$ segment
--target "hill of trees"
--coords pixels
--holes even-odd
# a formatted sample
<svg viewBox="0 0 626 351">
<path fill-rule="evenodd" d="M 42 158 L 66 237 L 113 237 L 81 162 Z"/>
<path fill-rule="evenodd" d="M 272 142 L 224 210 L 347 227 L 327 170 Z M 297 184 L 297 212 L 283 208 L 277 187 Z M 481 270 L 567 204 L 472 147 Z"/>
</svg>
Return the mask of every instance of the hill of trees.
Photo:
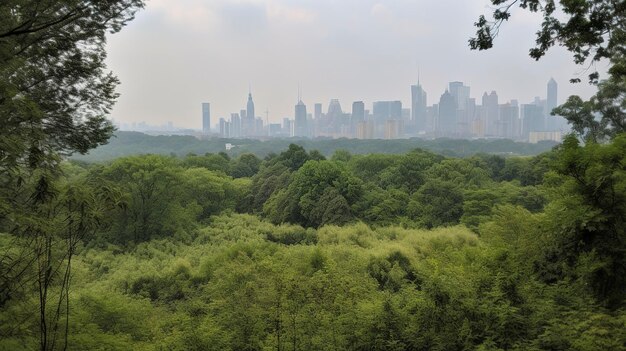
<svg viewBox="0 0 626 351">
<path fill-rule="evenodd" d="M 326 156 L 330 156 L 337 150 L 346 150 L 353 154 L 383 153 L 388 154 L 401 154 L 416 148 L 420 148 L 448 156 L 466 157 L 479 153 L 485 153 L 509 156 L 514 155 L 533 156 L 549 150 L 558 143 L 546 141 L 535 144 L 516 142 L 507 139 L 479 140 L 442 139 L 428 140 L 418 138 L 389 140 L 327 139 L 272 139 L 264 141 L 252 139 L 228 139 L 214 138 L 201 140 L 191 136 L 153 136 L 137 132 L 117 131 L 107 144 L 91 150 L 87 155 L 75 154 L 72 159 L 93 162 L 111 160 L 118 157 L 142 154 L 156 154 L 184 156 L 190 153 L 197 154 L 226 152 L 225 144 L 230 143 L 236 147 L 227 152 L 231 156 L 237 156 L 246 153 L 252 153 L 262 158 L 285 149 L 292 143 L 302 146 L 308 149 L 317 150 Z"/>
<path fill-rule="evenodd" d="M 581 145 L 573 136 L 555 150 L 533 157 L 503 157 L 483 154 L 465 158 L 450 158 L 419 149 L 397 155 L 382 154 L 356 155 L 339 150 L 329 158 L 294 144 L 282 152 L 260 159 L 251 153 L 232 158 L 223 153 L 180 157 L 157 155 L 130 156 L 103 163 L 65 162 L 62 180 L 54 185 L 54 198 L 39 212 L 55 231 L 46 258 L 57 265 L 48 286 L 50 296 L 62 295 L 68 239 L 80 232 L 80 242 L 73 247 L 71 305 L 66 315 L 59 313 L 59 325 L 67 325 L 69 349 L 109 350 L 329 350 L 620 350 L 626 343 L 624 224 L 626 209 L 626 175 L 623 164 L 626 151 L 626 136 L 619 136 L 609 145 Z M 0 308 L 0 349 L 31 349 L 37 346 L 38 333 L 36 267 L 32 267 L 32 243 L 28 237 L 15 235 L 6 219 L 1 226 L 0 245 L 3 255 Z M 82 215 L 64 216 L 64 205 L 83 209 Z"/>
</svg>

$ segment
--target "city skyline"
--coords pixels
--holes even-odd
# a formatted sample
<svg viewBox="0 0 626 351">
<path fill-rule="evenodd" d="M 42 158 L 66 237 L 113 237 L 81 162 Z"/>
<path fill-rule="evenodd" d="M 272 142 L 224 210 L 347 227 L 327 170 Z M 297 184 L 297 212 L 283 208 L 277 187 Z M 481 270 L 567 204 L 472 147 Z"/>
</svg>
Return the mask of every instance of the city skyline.
<svg viewBox="0 0 626 351">
<path fill-rule="evenodd" d="M 551 112 L 558 103 L 558 83 L 551 77 L 546 85 L 546 94 L 535 96 L 534 101 L 501 100 L 496 91 L 484 92 L 480 101 L 471 96 L 471 86 L 459 81 L 449 82 L 444 92 L 429 106 L 427 102 L 427 93 L 423 88 L 418 78 L 417 84 L 410 86 L 411 96 L 410 107 L 403 107 L 401 100 L 373 101 L 370 109 L 366 109 L 363 101 L 352 101 L 352 110 L 348 112 L 342 109 L 339 99 L 330 99 L 326 113 L 322 113 L 323 103 L 314 103 L 314 113 L 307 113 L 307 107 L 300 97 L 300 92 L 298 88 L 298 101 L 294 108 L 293 114 L 284 118 L 282 123 L 272 123 L 254 114 L 254 105 L 251 90 L 248 94 L 247 109 L 230 115 L 229 119 L 221 117 L 212 132 L 204 131 L 197 137 L 246 138 L 282 138 L 286 137 L 317 138 L 393 139 L 414 137 L 431 138 L 444 137 L 462 139 L 487 138 L 506 138 L 521 141 L 537 142 L 543 140 L 560 141 L 569 128 L 565 119 L 559 116 L 552 116 Z M 205 121 L 207 103 L 203 103 L 202 120 Z"/>
<path fill-rule="evenodd" d="M 443 0 L 435 2 L 380 2 L 367 0 L 338 2 L 324 1 L 295 3 L 281 0 L 263 1 L 217 1 L 182 0 L 177 2 L 153 0 L 123 32 L 110 37 L 108 65 L 121 79 L 120 98 L 111 115 L 113 119 L 128 123 L 143 121 L 159 124 L 170 120 L 186 128 L 201 128 L 196 118 L 198 102 L 211 102 L 212 118 L 228 117 L 233 106 L 240 104 L 241 94 L 251 84 L 258 112 L 270 110 L 269 119 L 275 123 L 293 113 L 293 106 L 297 101 L 297 85 L 302 86 L 302 101 L 310 104 L 339 97 L 347 104 L 353 101 L 400 100 L 407 104 L 411 97 L 405 86 L 415 84 L 419 72 L 421 83 L 428 92 L 442 92 L 451 80 L 472 82 L 474 92 L 495 90 L 503 93 L 501 98 L 528 101 L 544 89 L 545 78 L 552 76 L 561 83 L 561 101 L 571 93 L 588 97 L 594 89 L 584 83 L 573 85 L 566 82 L 573 77 L 584 77 L 585 71 L 571 62 L 571 55 L 559 47 L 537 62 L 528 57 L 528 49 L 533 46 L 533 33 L 541 18 L 525 13 L 514 14 L 494 49 L 486 52 L 471 52 L 467 45 L 468 38 L 473 35 L 475 18 L 486 10 L 486 3 Z M 446 21 L 433 15 L 446 13 Z"/>
</svg>

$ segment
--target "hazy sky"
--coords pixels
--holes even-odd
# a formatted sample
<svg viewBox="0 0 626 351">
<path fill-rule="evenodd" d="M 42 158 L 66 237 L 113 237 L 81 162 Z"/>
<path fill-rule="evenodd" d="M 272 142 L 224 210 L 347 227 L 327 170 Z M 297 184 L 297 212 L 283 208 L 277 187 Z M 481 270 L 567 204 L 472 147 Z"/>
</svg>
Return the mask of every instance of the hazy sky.
<svg viewBox="0 0 626 351">
<path fill-rule="evenodd" d="M 571 55 L 561 48 L 554 49 L 537 63 L 528 56 L 528 49 L 534 44 L 534 34 L 539 27 L 541 17 L 518 10 L 504 26 L 492 50 L 479 52 L 468 50 L 467 39 L 474 34 L 473 24 L 481 13 L 489 13 L 488 0 L 247 0 L 148 0 L 146 8 L 121 32 L 110 37 L 108 65 L 123 82 L 118 89 L 121 95 L 111 117 L 117 121 L 163 124 L 170 120 L 177 126 L 201 128 L 201 102 L 211 102 L 212 123 L 244 108 L 250 83 L 257 113 L 265 119 L 265 110 L 269 109 L 270 121 L 278 121 L 287 116 L 292 116 L 297 98 L 298 85 L 302 86 L 302 99 L 311 113 L 314 102 L 321 102 L 325 112 L 330 98 L 338 98 L 344 110 L 350 112 L 352 101 L 363 100 L 369 110 L 375 100 L 402 100 L 404 107 L 410 107 L 410 85 L 416 83 L 419 65 L 422 84 L 427 92 L 429 105 L 438 101 L 450 81 L 462 81 L 471 87 L 471 95 L 479 101 L 484 91 L 496 90 L 502 103 L 511 99 L 529 102 L 537 95 L 545 99 L 547 81 L 553 76 L 559 85 L 559 103 L 572 93 L 588 97 L 594 90 L 586 84 L 569 84 L 568 80 L 577 75 L 584 79 L 584 71 L 572 63 Z"/>
</svg>

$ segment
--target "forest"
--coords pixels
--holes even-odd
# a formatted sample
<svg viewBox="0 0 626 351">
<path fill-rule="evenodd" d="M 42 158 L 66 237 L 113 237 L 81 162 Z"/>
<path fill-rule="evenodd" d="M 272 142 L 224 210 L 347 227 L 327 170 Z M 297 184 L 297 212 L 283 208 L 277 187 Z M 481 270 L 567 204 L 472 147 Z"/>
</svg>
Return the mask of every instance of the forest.
<svg viewBox="0 0 626 351">
<path fill-rule="evenodd" d="M 337 150 L 344 150 L 354 154 L 382 153 L 387 154 L 403 154 L 416 148 L 420 148 L 447 156 L 462 157 L 468 157 L 478 153 L 487 153 L 508 156 L 533 156 L 549 150 L 558 143 L 551 141 L 542 141 L 536 144 L 517 142 L 507 139 L 482 139 L 472 140 L 440 138 L 431 140 L 418 138 L 385 140 L 381 139 L 360 140 L 343 138 L 342 139 L 273 138 L 268 140 L 207 138 L 201 139 L 192 136 L 174 135 L 163 135 L 153 136 L 138 132 L 117 131 L 108 143 L 91 150 L 86 154 L 73 154 L 72 159 L 89 162 L 107 161 L 120 157 L 144 153 L 183 156 L 192 153 L 198 154 L 227 152 L 229 156 L 236 156 L 246 153 L 250 153 L 262 158 L 287 148 L 292 143 L 308 149 L 317 150 L 325 156 L 330 156 Z M 225 151 L 226 142 L 234 146 L 231 150 Z"/>
<path fill-rule="evenodd" d="M 0 350 L 537 350 L 626 350 L 626 1 L 491 0 L 493 15 L 476 20 L 476 36 L 468 41 L 472 50 L 490 49 L 501 27 L 517 11 L 531 11 L 544 18 L 529 56 L 539 60 L 552 46 L 563 46 L 579 65 L 607 64 L 607 72 L 585 71 L 597 92 L 586 100 L 575 95 L 551 112 L 568 120 L 573 132 L 557 145 L 516 145 L 511 141 L 398 141 L 379 151 L 382 141 L 311 141 L 285 140 L 241 148 L 229 154 L 219 150 L 224 139 L 195 144 L 184 138 L 117 134 L 120 141 L 144 140 L 143 155 L 130 155 L 128 144 L 93 159 L 79 158 L 104 145 L 116 134 L 109 116 L 119 81 L 106 67 L 106 37 L 119 31 L 145 6 L 143 0 L 5 0 L 0 5 Z"/>
<path fill-rule="evenodd" d="M 572 136 L 555 149 L 534 157 L 504 157 L 482 154 L 467 158 L 449 158 L 419 149 L 400 155 L 375 154 L 354 155 L 340 149 L 327 159 L 321 153 L 295 145 L 261 160 L 250 153 L 231 158 L 223 153 L 179 157 L 156 155 L 130 156 L 103 163 L 63 162 L 61 180 L 53 185 L 54 199 L 41 205 L 42 225 L 57 228 L 59 237 L 48 245 L 49 259 L 61 273 L 67 266 L 67 248 L 76 240 L 71 266 L 72 308 L 52 322 L 68 326 L 68 349 L 95 350 L 271 350 L 620 350 L 626 344 L 624 237 L 626 202 L 626 135 L 620 135 L 608 144 L 581 144 Z M 37 290 L 23 280 L 32 279 L 25 259 L 35 243 L 10 233 L 8 223 L 3 220 L 2 248 L 10 252 L 12 271 L 24 274 L 3 280 L 0 298 L 0 350 L 36 349 L 39 324 Z M 63 280 L 51 281 L 49 295 L 62 294 Z M 25 177 L 22 187 L 37 186 L 35 177 Z M 80 214 L 69 214 L 71 207 L 81 208 Z"/>
</svg>

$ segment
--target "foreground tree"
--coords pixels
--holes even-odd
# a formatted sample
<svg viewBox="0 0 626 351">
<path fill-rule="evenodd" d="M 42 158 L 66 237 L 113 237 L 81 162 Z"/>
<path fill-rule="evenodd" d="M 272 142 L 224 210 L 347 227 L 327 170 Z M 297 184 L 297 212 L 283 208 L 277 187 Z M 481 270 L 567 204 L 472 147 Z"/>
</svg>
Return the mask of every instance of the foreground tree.
<svg viewBox="0 0 626 351">
<path fill-rule="evenodd" d="M 574 131 L 583 139 L 597 141 L 609 139 L 622 132 L 626 132 L 626 2 L 618 0 L 588 0 L 582 1 L 556 0 L 489 0 L 495 7 L 491 22 L 483 14 L 475 24 L 478 29 L 475 37 L 469 40 L 470 48 L 483 50 L 491 48 L 502 24 L 511 17 L 513 9 L 516 5 L 523 9 L 542 14 L 543 22 L 537 34 L 535 47 L 530 50 L 530 56 L 538 61 L 554 45 L 563 46 L 572 53 L 575 63 L 595 68 L 595 63 L 607 60 L 609 64 L 608 78 L 601 80 L 599 72 L 593 70 L 588 74 L 589 83 L 598 86 L 598 92 L 587 102 L 577 96 L 571 96 L 566 103 L 554 110 L 552 114 L 564 116 L 571 124 Z M 579 82 L 580 78 L 573 78 L 571 82 Z"/>
<path fill-rule="evenodd" d="M 12 298 L 12 287 L 34 283 L 39 286 L 40 330 L 40 350 L 50 350 L 68 345 L 57 339 L 61 315 L 60 308 L 65 305 L 69 310 L 69 291 L 71 259 L 79 239 L 93 230 L 100 207 L 97 198 L 87 198 L 75 191 L 63 190 L 58 178 L 61 172 L 59 165 L 63 156 L 78 152 L 83 153 L 107 141 L 114 129 L 106 117 L 116 97 L 117 78 L 107 71 L 104 63 L 106 35 L 120 30 L 144 4 L 142 0 L 85 1 L 80 0 L 7 0 L 0 3 L 0 135 L 0 231 L 11 233 L 22 249 L 17 257 L 9 252 L 15 248 L 4 248 L 0 253 L 0 291 L 9 292 L 3 296 L 4 302 Z M 50 315 L 48 287 L 59 286 L 55 311 Z M 21 280 L 29 273 L 36 275 L 34 280 Z"/>
</svg>

